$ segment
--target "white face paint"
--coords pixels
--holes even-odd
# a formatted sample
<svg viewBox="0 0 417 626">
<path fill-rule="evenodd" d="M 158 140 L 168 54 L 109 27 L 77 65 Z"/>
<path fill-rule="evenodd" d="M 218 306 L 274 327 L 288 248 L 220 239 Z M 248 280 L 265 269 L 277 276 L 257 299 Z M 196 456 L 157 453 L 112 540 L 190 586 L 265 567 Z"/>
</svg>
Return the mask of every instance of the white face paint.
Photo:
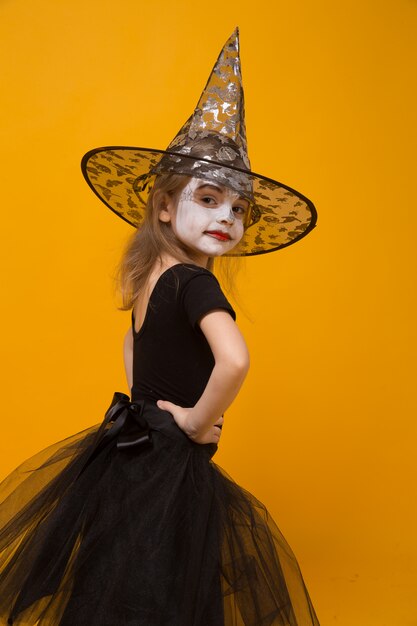
<svg viewBox="0 0 417 626">
<path fill-rule="evenodd" d="M 179 239 L 189 247 L 205 256 L 220 256 L 229 251 L 239 243 L 244 233 L 244 223 L 250 204 L 236 192 L 220 184 L 206 179 L 192 178 L 185 187 L 180 195 L 172 224 L 174 231 Z"/>
</svg>

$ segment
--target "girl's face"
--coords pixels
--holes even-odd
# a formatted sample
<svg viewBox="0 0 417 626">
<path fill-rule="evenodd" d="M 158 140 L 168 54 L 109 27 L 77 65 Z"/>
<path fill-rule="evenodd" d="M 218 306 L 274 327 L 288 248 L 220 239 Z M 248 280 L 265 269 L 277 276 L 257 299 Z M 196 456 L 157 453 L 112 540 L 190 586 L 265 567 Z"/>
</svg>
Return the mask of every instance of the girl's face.
<svg viewBox="0 0 417 626">
<path fill-rule="evenodd" d="M 166 208 L 170 218 L 163 221 L 171 221 L 172 227 L 178 238 L 201 257 L 201 261 L 205 263 L 208 257 L 220 256 L 228 252 L 237 245 L 244 235 L 244 225 L 249 209 L 249 202 L 234 191 L 218 183 L 208 180 L 197 178 L 192 178 L 183 189 L 179 196 L 176 208 L 171 205 Z"/>
</svg>

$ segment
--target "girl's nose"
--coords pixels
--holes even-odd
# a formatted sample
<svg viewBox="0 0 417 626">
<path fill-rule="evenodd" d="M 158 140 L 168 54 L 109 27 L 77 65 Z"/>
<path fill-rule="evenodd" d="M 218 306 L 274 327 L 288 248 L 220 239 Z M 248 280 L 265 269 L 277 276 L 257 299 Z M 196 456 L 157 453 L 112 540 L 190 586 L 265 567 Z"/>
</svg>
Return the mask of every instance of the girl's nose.
<svg viewBox="0 0 417 626">
<path fill-rule="evenodd" d="M 227 206 L 222 211 L 218 217 L 217 221 L 219 222 L 233 224 L 236 218 L 231 206 Z"/>
</svg>

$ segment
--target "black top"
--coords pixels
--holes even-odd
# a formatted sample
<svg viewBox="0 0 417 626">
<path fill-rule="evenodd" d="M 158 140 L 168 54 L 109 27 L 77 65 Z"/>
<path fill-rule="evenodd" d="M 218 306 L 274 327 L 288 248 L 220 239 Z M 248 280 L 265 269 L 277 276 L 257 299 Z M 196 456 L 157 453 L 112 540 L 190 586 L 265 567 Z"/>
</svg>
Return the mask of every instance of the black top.
<svg viewBox="0 0 417 626">
<path fill-rule="evenodd" d="M 236 319 L 235 312 L 223 293 L 216 277 L 208 270 L 193 264 L 179 263 L 169 268 L 160 275 L 152 291 L 143 323 L 137 334 L 134 328 L 134 314 L 132 309 L 132 327 L 134 340 L 133 357 L 133 383 L 131 391 L 131 401 L 143 398 L 156 402 L 158 399 L 167 400 L 184 407 L 193 407 L 203 392 L 214 366 L 214 357 L 207 341 L 198 324 L 203 315 L 213 309 L 226 309 Z"/>
</svg>

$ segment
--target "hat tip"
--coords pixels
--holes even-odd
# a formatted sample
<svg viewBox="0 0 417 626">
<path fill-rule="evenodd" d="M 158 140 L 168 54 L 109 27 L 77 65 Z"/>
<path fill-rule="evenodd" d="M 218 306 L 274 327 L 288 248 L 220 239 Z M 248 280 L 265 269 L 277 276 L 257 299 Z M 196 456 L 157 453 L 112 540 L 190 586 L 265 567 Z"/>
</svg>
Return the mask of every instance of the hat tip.
<svg viewBox="0 0 417 626">
<path fill-rule="evenodd" d="M 232 33 L 228 39 L 227 44 L 231 44 L 235 46 L 239 47 L 239 26 L 236 26 Z"/>
</svg>

